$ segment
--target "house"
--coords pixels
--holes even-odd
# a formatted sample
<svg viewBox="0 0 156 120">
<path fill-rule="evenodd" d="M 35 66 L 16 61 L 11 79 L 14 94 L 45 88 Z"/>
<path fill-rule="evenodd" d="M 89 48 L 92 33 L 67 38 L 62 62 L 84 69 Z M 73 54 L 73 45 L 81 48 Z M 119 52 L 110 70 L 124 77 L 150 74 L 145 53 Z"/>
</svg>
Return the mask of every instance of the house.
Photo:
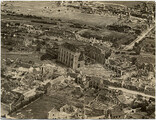
<svg viewBox="0 0 156 120">
<path fill-rule="evenodd" d="M 74 117 L 76 115 L 79 119 L 82 115 L 82 113 L 80 109 L 75 107 L 76 106 L 69 105 L 67 104 L 63 106 L 59 109 L 61 110 L 58 110 L 54 108 L 50 111 L 48 113 L 48 119 L 71 119 L 73 115 Z"/>
<path fill-rule="evenodd" d="M 61 84 L 64 85 L 64 82 L 66 78 L 63 76 L 58 76 L 57 78 L 50 80 L 52 79 L 49 79 L 43 82 L 43 85 L 47 85 L 45 84 L 49 83 L 49 86 L 47 88 L 47 94 L 50 95 L 53 88 L 54 89 L 58 89 Z"/>
<path fill-rule="evenodd" d="M 76 78 L 81 76 L 80 75 L 79 73 L 67 73 L 67 76 L 69 76 L 76 79 Z"/>
<path fill-rule="evenodd" d="M 40 49 L 40 53 L 45 54 L 46 52 L 46 46 L 44 45 L 42 45 Z"/>
<path fill-rule="evenodd" d="M 99 89 L 103 87 L 103 81 L 100 77 L 90 76 L 86 76 L 86 87 L 89 87 Z"/>
<path fill-rule="evenodd" d="M 67 105 L 65 105 L 60 108 L 60 112 L 72 113 L 76 111 L 77 108 L 74 106 L 66 104 Z"/>
<path fill-rule="evenodd" d="M 129 119 L 144 119 L 147 115 L 147 113 L 145 112 L 136 112 L 136 113 L 128 115 L 126 118 Z"/>
<path fill-rule="evenodd" d="M 31 97 L 36 95 L 36 88 L 30 89 L 19 87 L 16 88 L 11 91 L 20 95 L 24 96 L 24 99 L 27 99 Z"/>
<path fill-rule="evenodd" d="M 71 116 L 72 115 L 65 112 L 61 112 L 54 108 L 52 110 L 48 112 L 48 119 L 70 119 Z"/>
<path fill-rule="evenodd" d="M 95 101 L 91 103 L 90 106 L 91 107 L 94 109 L 101 110 L 104 112 L 102 113 L 106 113 L 107 109 L 108 111 L 108 106 L 107 105 L 102 103 L 98 101 Z"/>
<path fill-rule="evenodd" d="M 153 95 L 154 97 L 155 93 L 155 87 L 149 86 L 145 86 L 145 88 L 144 92 L 147 94 Z"/>
<path fill-rule="evenodd" d="M 114 106 L 114 107 L 109 109 L 107 112 L 107 118 L 112 119 L 124 119 L 125 118 L 125 114 L 123 110 L 122 110 L 120 106 Z"/>
<path fill-rule="evenodd" d="M 128 100 L 127 100 L 125 96 L 123 95 L 118 95 L 117 98 L 118 99 L 120 103 L 125 104 L 130 104 L 132 102 Z"/>
<path fill-rule="evenodd" d="M 86 80 L 86 76 L 84 75 L 79 74 L 81 73 L 67 73 L 67 76 L 73 78 L 77 84 L 84 84 L 85 80 Z"/>
<path fill-rule="evenodd" d="M 55 69 L 56 69 L 56 66 L 55 65 L 47 64 L 43 64 L 41 67 L 41 72 L 42 74 L 46 74 L 48 72 L 52 74 L 53 74 Z"/>
</svg>

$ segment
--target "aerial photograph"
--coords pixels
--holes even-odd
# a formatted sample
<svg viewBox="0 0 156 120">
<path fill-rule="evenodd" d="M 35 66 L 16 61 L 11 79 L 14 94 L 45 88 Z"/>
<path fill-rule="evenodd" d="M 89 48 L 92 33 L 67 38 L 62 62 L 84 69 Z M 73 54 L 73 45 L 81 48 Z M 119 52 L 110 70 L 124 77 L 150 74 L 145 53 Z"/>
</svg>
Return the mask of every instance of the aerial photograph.
<svg viewBox="0 0 156 120">
<path fill-rule="evenodd" d="M 155 119 L 155 1 L 3 1 L 1 4 L 1 117 L 13 119 Z"/>
</svg>

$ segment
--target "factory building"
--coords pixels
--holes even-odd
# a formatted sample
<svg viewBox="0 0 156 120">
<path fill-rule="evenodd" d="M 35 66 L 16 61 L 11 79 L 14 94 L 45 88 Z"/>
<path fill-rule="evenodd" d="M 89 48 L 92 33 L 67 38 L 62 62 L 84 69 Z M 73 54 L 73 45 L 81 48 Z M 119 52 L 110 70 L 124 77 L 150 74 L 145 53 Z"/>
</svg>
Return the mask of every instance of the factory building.
<svg viewBox="0 0 156 120">
<path fill-rule="evenodd" d="M 76 69 L 82 67 L 84 64 L 84 58 L 83 49 L 80 47 L 69 43 L 65 43 L 59 47 L 58 61 L 73 69 Z"/>
</svg>

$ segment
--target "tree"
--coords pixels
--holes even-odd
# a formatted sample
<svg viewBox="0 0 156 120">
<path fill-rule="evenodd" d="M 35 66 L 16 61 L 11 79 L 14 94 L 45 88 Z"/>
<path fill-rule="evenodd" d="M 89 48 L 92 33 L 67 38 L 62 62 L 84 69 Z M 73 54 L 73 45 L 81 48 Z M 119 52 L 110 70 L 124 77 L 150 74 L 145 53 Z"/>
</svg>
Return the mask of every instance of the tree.
<svg viewBox="0 0 156 120">
<path fill-rule="evenodd" d="M 111 55 L 111 51 L 110 49 L 107 53 L 106 51 L 105 58 L 108 59 L 108 57 L 112 56 Z"/>
<path fill-rule="evenodd" d="M 137 61 L 137 58 L 136 57 L 132 57 L 131 61 L 133 65 L 135 65 Z"/>
<path fill-rule="evenodd" d="M 136 46 L 135 45 L 134 50 L 137 55 L 140 55 L 141 49 L 141 47 L 140 46 Z"/>
<path fill-rule="evenodd" d="M 118 48 L 119 46 L 120 45 L 116 42 L 117 40 L 113 43 L 113 47 Z"/>
<path fill-rule="evenodd" d="M 148 64 L 147 66 L 146 64 L 146 69 L 151 72 L 155 71 L 154 70 L 154 68 L 152 64 Z"/>
<path fill-rule="evenodd" d="M 4 77 L 5 72 L 7 71 L 6 68 L 7 67 L 2 67 L 1 70 L 1 77 Z"/>
</svg>

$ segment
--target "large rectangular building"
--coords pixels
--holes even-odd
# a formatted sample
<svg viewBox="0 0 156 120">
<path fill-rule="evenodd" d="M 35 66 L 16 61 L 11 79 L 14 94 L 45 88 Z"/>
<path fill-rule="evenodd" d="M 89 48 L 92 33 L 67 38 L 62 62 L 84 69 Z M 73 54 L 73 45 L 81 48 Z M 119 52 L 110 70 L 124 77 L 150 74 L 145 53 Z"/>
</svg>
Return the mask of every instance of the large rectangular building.
<svg viewBox="0 0 156 120">
<path fill-rule="evenodd" d="M 69 43 L 65 43 L 59 47 L 58 61 L 73 69 L 76 69 L 83 66 L 84 64 L 84 57 L 83 50 L 77 46 Z"/>
<path fill-rule="evenodd" d="M 99 48 L 95 46 L 90 46 L 92 45 L 86 47 L 86 56 L 87 56 L 93 59 L 97 62 L 101 64 L 104 64 L 105 62 L 105 51 L 104 51 Z"/>
</svg>

